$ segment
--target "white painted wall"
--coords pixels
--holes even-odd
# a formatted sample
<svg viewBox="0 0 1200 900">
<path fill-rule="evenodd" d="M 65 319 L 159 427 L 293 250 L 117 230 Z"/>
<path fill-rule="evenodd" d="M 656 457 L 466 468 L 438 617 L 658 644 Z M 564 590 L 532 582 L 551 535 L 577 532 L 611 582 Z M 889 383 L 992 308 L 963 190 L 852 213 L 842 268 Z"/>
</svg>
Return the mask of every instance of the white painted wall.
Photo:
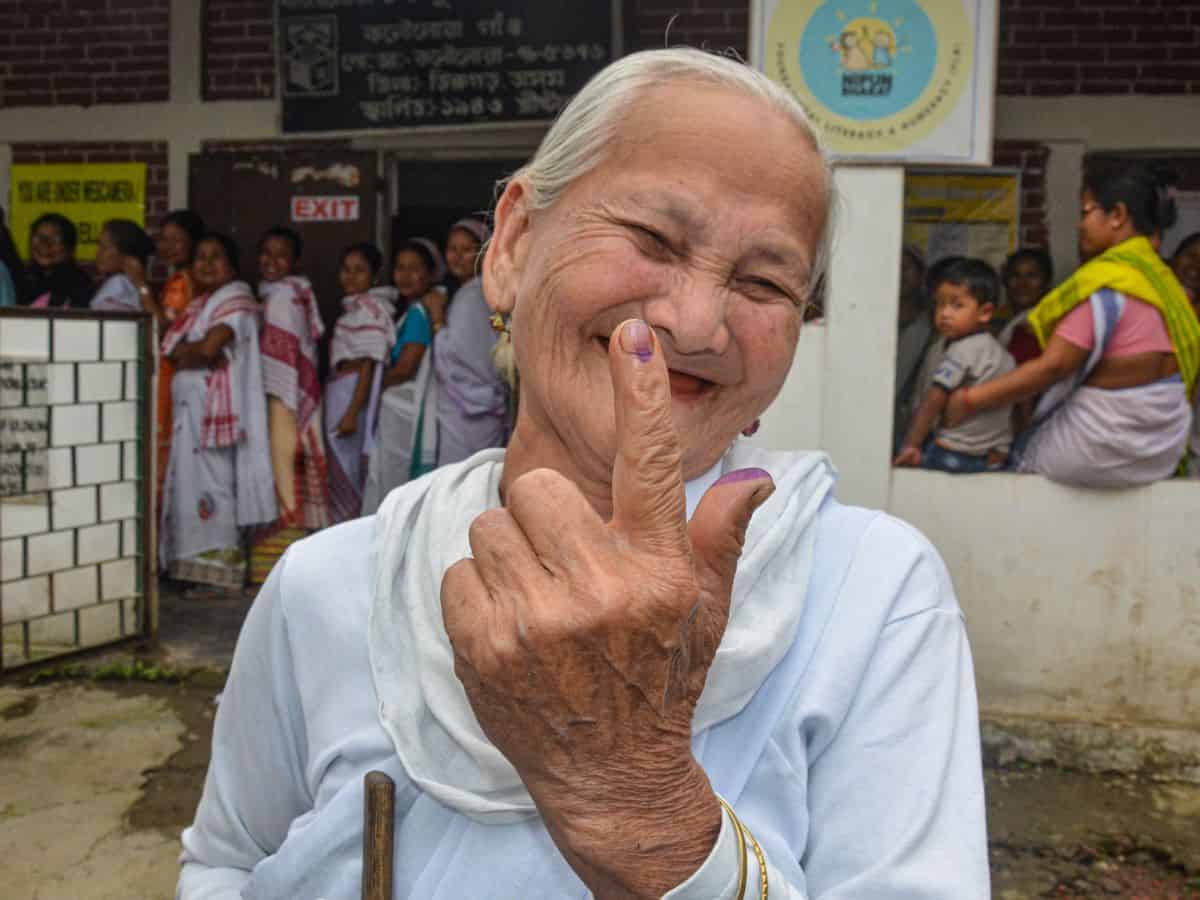
<svg viewBox="0 0 1200 900">
<path fill-rule="evenodd" d="M 1200 728 L 1200 482 L 1171 481 L 1129 491 L 1080 490 L 1053 484 L 1037 476 L 999 475 L 963 476 L 890 468 L 891 405 L 901 220 L 899 182 L 895 171 L 857 168 L 837 172 L 844 212 L 831 277 L 827 323 L 806 327 L 786 386 L 764 418 L 755 442 L 771 448 L 815 448 L 829 451 L 840 474 L 837 492 L 842 500 L 886 509 L 925 532 L 946 560 L 967 618 L 983 709 L 987 714 Z M 1076 217 L 1083 143 L 1066 140 L 1050 178 L 1068 198 L 1069 217 Z"/>
<path fill-rule="evenodd" d="M 923 530 L 943 554 L 951 570 L 968 623 L 984 709 L 990 713 L 1200 727 L 1200 502 L 1200 481 L 1167 481 L 1144 488 L 1121 491 L 1082 490 L 1053 484 L 1033 475 L 955 476 L 912 470 L 894 472 L 889 510 Z"/>
</svg>

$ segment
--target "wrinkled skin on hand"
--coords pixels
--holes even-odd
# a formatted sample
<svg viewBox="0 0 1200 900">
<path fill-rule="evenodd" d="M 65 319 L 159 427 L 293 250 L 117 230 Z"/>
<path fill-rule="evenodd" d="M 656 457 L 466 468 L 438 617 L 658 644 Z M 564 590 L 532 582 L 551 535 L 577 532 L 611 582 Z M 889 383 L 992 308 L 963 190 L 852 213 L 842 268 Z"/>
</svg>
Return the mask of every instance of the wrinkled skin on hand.
<svg viewBox="0 0 1200 900">
<path fill-rule="evenodd" d="M 667 370 L 652 331 L 642 322 L 625 322 L 615 330 L 608 347 L 616 395 L 618 450 L 613 479 L 613 520 L 605 523 L 572 482 L 549 468 L 526 472 L 509 487 L 504 508 L 486 511 L 469 530 L 473 558 L 460 561 L 447 572 L 442 585 L 443 613 L 459 676 L 483 731 L 518 770 L 560 850 L 598 897 L 657 896 L 684 880 L 707 857 L 720 826 L 720 807 L 691 751 L 692 715 L 727 622 L 733 579 L 750 516 L 774 488 L 763 470 L 732 472 L 707 491 L 689 524 Z"/>
</svg>

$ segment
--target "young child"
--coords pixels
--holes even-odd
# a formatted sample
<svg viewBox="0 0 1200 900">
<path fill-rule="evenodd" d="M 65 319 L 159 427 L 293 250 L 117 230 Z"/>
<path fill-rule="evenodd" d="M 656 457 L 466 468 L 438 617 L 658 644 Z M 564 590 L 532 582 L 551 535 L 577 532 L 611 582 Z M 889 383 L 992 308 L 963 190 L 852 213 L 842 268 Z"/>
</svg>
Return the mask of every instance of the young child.
<svg viewBox="0 0 1200 900">
<path fill-rule="evenodd" d="M 941 337 L 927 353 L 917 385 L 918 408 L 894 465 L 915 466 L 955 473 L 975 473 L 1003 468 L 1012 440 L 1011 407 L 1003 407 L 976 414 L 952 428 L 935 427 L 951 392 L 996 378 L 1015 368 L 1013 358 L 988 330 L 999 296 L 999 279 L 993 268 L 980 259 L 956 259 L 937 271 L 930 285 L 935 303 L 935 326 Z"/>
</svg>

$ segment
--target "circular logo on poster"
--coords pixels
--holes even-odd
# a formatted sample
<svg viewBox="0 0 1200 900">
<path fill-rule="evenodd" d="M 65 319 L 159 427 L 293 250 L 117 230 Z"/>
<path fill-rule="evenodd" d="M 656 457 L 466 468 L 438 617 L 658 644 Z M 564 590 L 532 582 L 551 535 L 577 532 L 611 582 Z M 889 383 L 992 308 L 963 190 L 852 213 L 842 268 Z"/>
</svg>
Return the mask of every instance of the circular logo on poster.
<svg viewBox="0 0 1200 900">
<path fill-rule="evenodd" d="M 952 111 L 973 70 L 973 35 L 962 3 L 958 0 L 802 0 L 778 5 L 768 24 L 765 49 L 767 73 L 790 90 L 825 134 L 834 151 L 843 154 L 871 154 L 896 152 L 926 136 Z"/>
</svg>

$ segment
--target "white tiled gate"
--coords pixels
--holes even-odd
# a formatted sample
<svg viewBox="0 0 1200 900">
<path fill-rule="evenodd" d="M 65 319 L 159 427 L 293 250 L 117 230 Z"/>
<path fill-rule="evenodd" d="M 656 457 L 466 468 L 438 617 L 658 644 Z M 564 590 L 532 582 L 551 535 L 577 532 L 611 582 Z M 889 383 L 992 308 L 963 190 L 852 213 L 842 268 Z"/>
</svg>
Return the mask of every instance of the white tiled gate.
<svg viewBox="0 0 1200 900">
<path fill-rule="evenodd" d="M 151 493 L 153 321 L 144 314 L 0 308 L 0 671 L 148 633 L 151 618 L 147 604 L 152 577 Z"/>
</svg>

